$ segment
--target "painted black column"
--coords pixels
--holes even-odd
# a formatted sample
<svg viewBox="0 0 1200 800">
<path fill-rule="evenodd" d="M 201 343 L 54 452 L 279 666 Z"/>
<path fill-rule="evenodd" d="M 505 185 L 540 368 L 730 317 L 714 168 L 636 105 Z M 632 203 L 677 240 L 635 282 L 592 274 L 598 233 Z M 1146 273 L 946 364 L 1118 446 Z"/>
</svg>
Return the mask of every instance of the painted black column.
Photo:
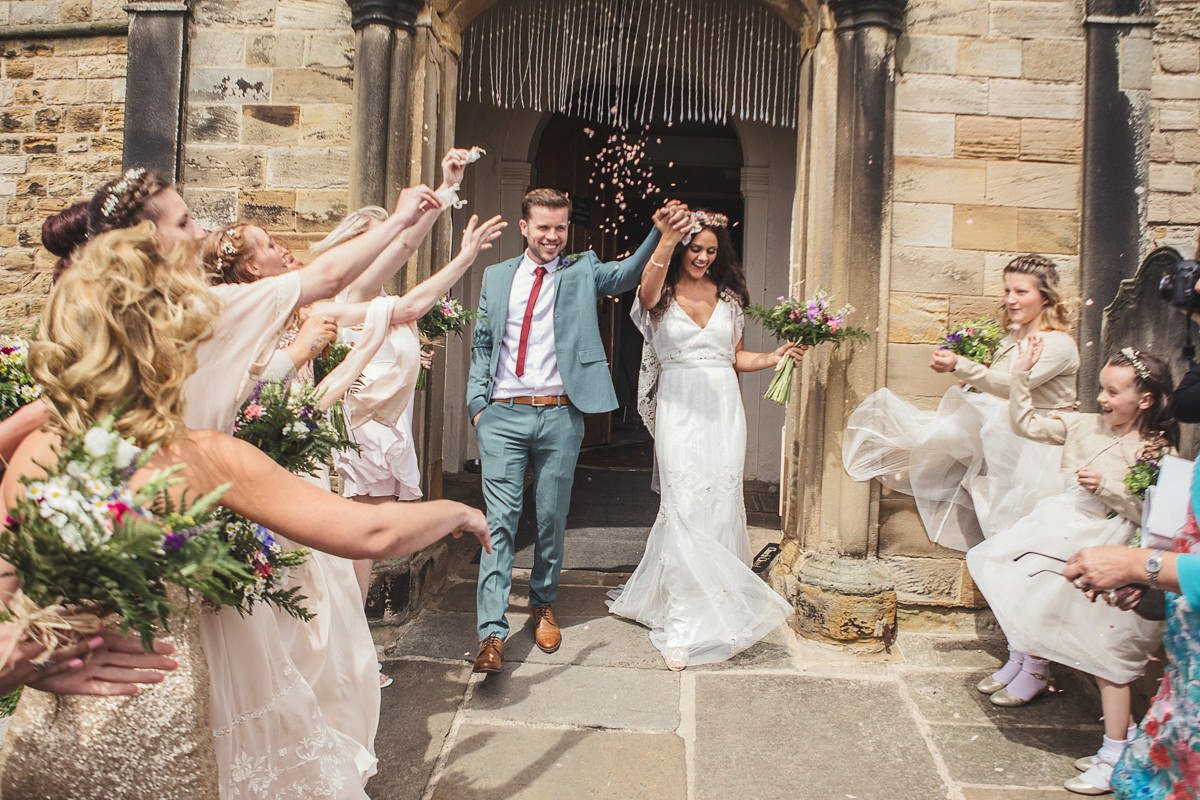
<svg viewBox="0 0 1200 800">
<path fill-rule="evenodd" d="M 418 13 L 424 5 L 423 0 L 346 0 L 351 8 L 351 24 L 356 33 L 355 74 L 354 138 L 351 186 L 351 205 L 355 208 L 370 204 L 389 206 L 391 181 L 397 170 L 406 171 L 402 150 L 395 140 L 398 136 L 406 141 L 412 32 Z M 393 135 L 392 127 L 401 132 Z"/>
<path fill-rule="evenodd" d="M 1087 302 L 1081 308 L 1079 330 L 1082 359 L 1078 380 L 1080 398 L 1085 409 L 1095 409 L 1094 391 L 1108 346 L 1104 333 L 1104 310 L 1116 298 L 1121 280 L 1132 277 L 1138 268 L 1147 184 L 1148 108 L 1121 84 L 1121 45 L 1135 28 L 1154 25 L 1151 0 L 1087 0 L 1082 215 L 1080 253 L 1081 295 Z"/>
<path fill-rule="evenodd" d="M 146 0 L 127 4 L 125 8 L 130 14 L 127 44 L 128 48 L 123 150 L 123 165 L 151 167 L 174 179 L 178 177 L 182 121 L 186 39 L 187 2 L 180 0 Z"/>
</svg>

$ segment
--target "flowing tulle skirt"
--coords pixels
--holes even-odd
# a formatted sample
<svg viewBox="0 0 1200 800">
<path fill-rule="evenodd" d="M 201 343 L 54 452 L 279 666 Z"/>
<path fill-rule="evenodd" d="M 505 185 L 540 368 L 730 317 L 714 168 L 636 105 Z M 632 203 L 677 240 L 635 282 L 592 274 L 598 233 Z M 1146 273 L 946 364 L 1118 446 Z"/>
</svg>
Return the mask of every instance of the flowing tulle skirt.
<svg viewBox="0 0 1200 800">
<path fill-rule="evenodd" d="M 1065 560 L 1083 547 L 1127 544 L 1136 528 L 1121 516 L 1108 518 L 1107 506 L 1075 484 L 1067 490 L 1042 500 L 1026 518 L 967 552 L 967 567 L 999 622 L 1012 648 L 1060 663 L 1119 684 L 1128 683 L 1141 675 L 1149 658 L 1162 640 L 1163 624 L 1111 606 L 1101 600 L 1093 602 L 1059 574 Z"/>
<path fill-rule="evenodd" d="M 885 487 L 913 496 L 930 540 L 949 548 L 964 551 L 997 532 L 1012 526 L 1059 486 L 1061 448 L 1028 440 L 1012 430 L 1005 400 L 952 387 L 943 397 L 936 411 L 922 410 L 885 388 L 872 393 L 850 416 L 843 439 L 843 465 L 854 480 L 878 479 Z"/>
<path fill-rule="evenodd" d="M 660 373 L 656 417 L 655 447 L 661 486 L 661 505 L 640 564 L 624 586 L 610 593 L 609 609 L 615 614 L 630 618 L 650 628 L 650 640 L 671 663 L 685 652 L 688 665 L 725 660 L 760 640 L 790 615 L 790 606 L 747 566 L 751 557 L 744 504 L 742 479 L 746 439 L 745 419 L 735 373 L 726 361 L 663 365 Z"/>
</svg>

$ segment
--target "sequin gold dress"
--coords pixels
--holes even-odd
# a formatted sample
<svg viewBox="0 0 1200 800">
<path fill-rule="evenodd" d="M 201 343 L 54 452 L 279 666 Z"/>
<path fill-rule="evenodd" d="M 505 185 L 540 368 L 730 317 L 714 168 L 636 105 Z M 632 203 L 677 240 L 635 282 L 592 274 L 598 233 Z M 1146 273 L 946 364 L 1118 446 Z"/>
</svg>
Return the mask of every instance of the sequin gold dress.
<svg viewBox="0 0 1200 800">
<path fill-rule="evenodd" d="M 199 639 L 200 597 L 188 597 L 182 589 L 169 586 L 167 595 L 178 611 L 170 622 L 170 632 L 162 637 L 174 645 L 178 669 L 167 673 L 161 683 L 142 686 L 138 695 L 111 697 L 53 694 L 25 687 L 0 752 L 0 797 L 16 800 L 218 800 L 218 775 L 211 728 L 208 723 L 209 673 Z"/>
</svg>

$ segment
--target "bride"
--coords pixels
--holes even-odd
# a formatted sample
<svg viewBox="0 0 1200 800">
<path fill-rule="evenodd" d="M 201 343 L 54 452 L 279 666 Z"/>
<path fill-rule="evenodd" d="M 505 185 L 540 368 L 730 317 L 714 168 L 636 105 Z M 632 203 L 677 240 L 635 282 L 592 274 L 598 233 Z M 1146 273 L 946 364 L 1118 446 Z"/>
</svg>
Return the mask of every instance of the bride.
<svg viewBox="0 0 1200 800">
<path fill-rule="evenodd" d="M 650 639 L 672 669 L 725 660 L 758 641 L 787 617 L 791 607 L 747 567 L 751 556 L 743 496 L 743 471 L 747 428 L 736 373 L 771 368 L 788 356 L 799 360 L 801 351 L 787 343 L 766 354 L 742 349 L 743 309 L 749 298 L 723 216 L 704 211 L 691 212 L 689 241 L 677 248 L 683 233 L 668 223 L 678 205 L 669 205 L 654 216 L 662 239 L 647 264 L 631 315 L 660 365 L 652 429 L 661 488 L 661 504 L 641 562 L 625 586 L 610 593 L 609 610 L 650 627 Z"/>
</svg>

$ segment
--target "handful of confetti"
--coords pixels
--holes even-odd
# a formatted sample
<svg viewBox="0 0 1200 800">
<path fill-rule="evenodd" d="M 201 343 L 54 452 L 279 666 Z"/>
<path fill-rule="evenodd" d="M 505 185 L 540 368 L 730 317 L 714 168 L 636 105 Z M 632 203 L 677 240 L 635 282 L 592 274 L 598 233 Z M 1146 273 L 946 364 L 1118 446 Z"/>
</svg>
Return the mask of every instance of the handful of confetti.
<svg viewBox="0 0 1200 800">
<path fill-rule="evenodd" d="M 455 209 L 460 209 L 466 205 L 467 201 L 459 198 L 457 192 L 460 187 L 459 183 L 439 190 L 435 194 L 444 205 L 452 206 Z M 477 146 L 472 146 L 468 151 L 466 159 L 466 164 L 472 164 L 479 160 L 487 152 L 484 148 Z"/>
</svg>

